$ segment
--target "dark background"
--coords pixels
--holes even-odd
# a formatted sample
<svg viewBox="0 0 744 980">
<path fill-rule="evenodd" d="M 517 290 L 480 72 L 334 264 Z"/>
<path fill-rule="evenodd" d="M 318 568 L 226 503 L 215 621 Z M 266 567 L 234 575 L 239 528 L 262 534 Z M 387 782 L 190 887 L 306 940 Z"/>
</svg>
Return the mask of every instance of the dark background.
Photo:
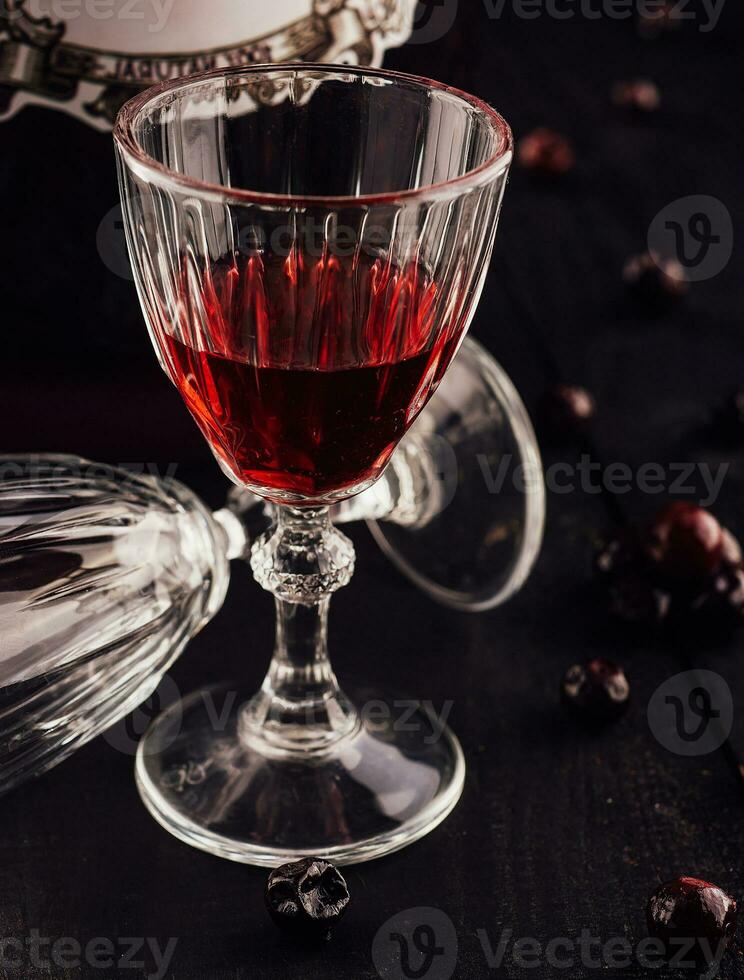
<svg viewBox="0 0 744 980">
<path fill-rule="evenodd" d="M 458 937 L 457 977 L 593 977 L 599 970 L 503 967 L 490 973 L 477 933 L 485 929 L 495 947 L 502 928 L 545 942 L 559 936 L 644 937 L 644 902 L 659 882 L 685 873 L 707 878 L 744 898 L 742 775 L 744 724 L 737 713 L 732 740 L 715 754 L 688 760 L 665 750 L 649 732 L 645 707 L 659 683 L 694 664 L 710 667 L 727 678 L 739 707 L 744 703 L 741 638 L 728 644 L 662 644 L 648 636 L 620 632 L 600 608 L 591 585 L 592 542 L 618 510 L 633 516 L 659 504 L 634 493 L 617 500 L 579 493 L 549 495 L 546 546 L 529 584 L 512 603 L 486 616 L 459 615 L 434 606 L 392 571 L 361 526 L 351 530 L 360 556 L 354 582 L 334 599 L 331 639 L 336 670 L 440 704 L 454 701 L 450 720 L 468 756 L 468 778 L 462 801 L 446 823 L 426 839 L 389 858 L 347 869 L 354 905 L 331 943 L 314 952 L 281 942 L 261 907 L 264 872 L 218 860 L 188 848 L 159 829 L 140 804 L 132 777 L 133 759 L 101 737 L 54 771 L 2 799 L 0 936 L 73 937 L 83 944 L 96 937 L 179 937 L 168 977 L 191 979 L 377 977 L 370 953 L 375 933 L 389 917 L 405 909 L 435 907 L 450 916 Z M 655 317 L 629 297 L 620 276 L 627 256 L 644 250 L 648 226 L 660 209 L 686 194 L 711 194 L 726 204 L 737 230 L 742 227 L 742 16 L 731 0 L 716 30 L 702 34 L 699 19 L 653 40 L 640 40 L 633 21 L 488 18 L 481 0 L 460 0 L 455 25 L 438 40 L 389 52 L 386 66 L 438 77 L 495 103 L 520 136 L 539 124 L 562 130 L 576 143 L 578 161 L 571 175 L 546 186 L 515 169 L 507 194 L 493 266 L 472 331 L 505 366 L 533 412 L 545 385 L 557 379 L 585 384 L 598 400 L 593 452 L 606 462 L 730 461 L 731 467 L 715 512 L 743 536 L 744 450 L 723 449 L 706 427 L 713 406 L 744 378 L 740 247 L 722 274 L 695 286 L 674 311 Z M 5 338 L 0 418 L 3 451 L 70 451 L 112 462 L 178 463 L 178 475 L 217 507 L 227 487 L 179 399 L 157 367 L 130 284 L 105 269 L 94 231 L 117 199 L 111 139 L 59 113 L 30 108 L 1 128 L 0 184 Z M 182 692 L 233 675 L 258 686 L 272 643 L 272 602 L 237 566 L 226 606 L 171 672 Z M 560 710 L 556 689 L 566 666 L 598 654 L 624 663 L 634 688 L 631 712 L 617 727 L 595 736 L 574 727 Z M 664 101 L 659 112 L 635 118 L 610 105 L 612 83 L 641 75 L 657 81 Z M 744 976 L 739 945 L 724 965 L 723 976 Z M 108 972 L 88 968 L 67 976 L 105 976 Z M 546 464 L 574 457 L 550 451 Z M 641 968 L 620 971 L 624 977 L 645 976 Z M 49 974 L 24 968 L 28 980 Z M 432 3 L 432 18 L 447 13 Z"/>
</svg>

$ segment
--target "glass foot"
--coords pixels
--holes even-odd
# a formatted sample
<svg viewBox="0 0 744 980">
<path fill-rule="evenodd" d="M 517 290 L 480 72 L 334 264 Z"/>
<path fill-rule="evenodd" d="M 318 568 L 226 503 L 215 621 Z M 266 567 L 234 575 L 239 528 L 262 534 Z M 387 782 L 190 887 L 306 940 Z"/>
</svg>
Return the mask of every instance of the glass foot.
<svg viewBox="0 0 744 980">
<path fill-rule="evenodd" d="M 458 740 L 432 711 L 412 701 L 396 700 L 366 691 L 356 698 L 356 724 L 320 752 L 281 752 L 253 737 L 246 707 L 254 694 L 226 686 L 199 691 L 172 705 L 155 720 L 140 744 L 136 762 L 137 786 L 147 807 L 162 826 L 178 838 L 209 853 L 243 863 L 271 867 L 305 856 L 322 856 L 342 865 L 374 859 L 408 845 L 434 829 L 454 808 L 463 790 L 465 763 Z"/>
</svg>

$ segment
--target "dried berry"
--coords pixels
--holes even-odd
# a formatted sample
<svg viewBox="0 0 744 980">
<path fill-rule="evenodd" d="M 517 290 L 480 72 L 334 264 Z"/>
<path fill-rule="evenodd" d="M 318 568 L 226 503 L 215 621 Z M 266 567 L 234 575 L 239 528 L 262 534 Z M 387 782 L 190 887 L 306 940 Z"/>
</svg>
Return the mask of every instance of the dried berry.
<svg viewBox="0 0 744 980">
<path fill-rule="evenodd" d="M 660 575 L 664 580 L 694 585 L 705 581 L 718 568 L 723 554 L 724 542 L 724 532 L 719 522 L 710 512 L 689 502 L 675 501 L 661 510 L 649 528 L 648 554 L 658 568 Z"/>
<path fill-rule="evenodd" d="M 561 384 L 550 387 L 542 397 L 539 412 L 539 423 L 542 434 L 552 443 L 561 445 L 574 443 L 587 435 L 596 412 L 596 402 L 592 395 L 583 387 Z"/>
<path fill-rule="evenodd" d="M 522 168 L 536 175 L 545 176 L 554 176 L 563 175 L 571 171 L 575 164 L 575 151 L 570 141 L 563 135 L 545 127 L 536 129 L 521 139 L 518 146 L 518 162 Z"/>
<path fill-rule="evenodd" d="M 627 679 L 622 669 L 609 661 L 597 658 L 583 665 L 577 664 L 569 668 L 563 679 L 561 691 L 564 703 L 574 711 L 583 720 L 594 723 L 603 723 L 617 719 L 627 709 L 630 690 Z"/>
<path fill-rule="evenodd" d="M 719 961 L 735 933 L 737 922 L 737 902 L 717 885 L 691 877 L 681 877 L 658 887 L 647 904 L 647 924 L 650 935 L 664 942 L 668 960 L 680 956 L 699 967 L 708 966 Z"/>
<path fill-rule="evenodd" d="M 744 571 L 740 568 L 727 568 L 721 570 L 712 580 L 708 588 L 700 593 L 693 601 L 691 609 L 694 614 L 698 631 L 707 636 L 724 636 L 744 623 Z"/>
<path fill-rule="evenodd" d="M 654 584 L 650 578 L 642 574 L 630 572 L 628 574 L 613 581 L 609 588 L 609 606 L 612 614 L 627 623 L 637 626 L 643 626 L 651 628 L 658 628 L 666 622 L 671 612 L 672 598 L 670 592 Z"/>
<path fill-rule="evenodd" d="M 744 622 L 744 564 L 738 540 L 708 511 L 689 502 L 677 501 L 664 506 L 648 527 L 629 525 L 616 532 L 603 546 L 596 558 L 596 574 L 606 591 L 610 611 L 616 617 L 628 623 L 649 628 L 663 627 L 675 633 L 690 634 L 707 639 L 726 635 Z"/>
<path fill-rule="evenodd" d="M 623 279 L 636 296 L 652 309 L 662 309 L 688 292 L 689 285 L 683 268 L 679 262 L 673 259 L 666 259 L 649 252 L 629 258 L 623 270 Z"/>
<path fill-rule="evenodd" d="M 329 937 L 331 928 L 338 922 L 345 912 L 350 900 L 347 884 L 338 870 L 328 862 L 320 859 L 306 858 L 299 861 L 284 865 L 272 871 L 268 879 L 265 894 L 266 906 L 273 920 L 280 928 L 297 937 L 308 939 L 321 939 Z"/>
<path fill-rule="evenodd" d="M 722 565 L 731 569 L 741 568 L 744 557 L 741 546 L 737 538 L 724 527 L 722 533 L 721 560 Z"/>
<path fill-rule="evenodd" d="M 641 112 L 652 112 L 658 109 L 661 103 L 661 95 L 658 87 L 654 82 L 644 79 L 617 82 L 612 88 L 611 95 L 613 104 L 619 107 Z"/>
</svg>

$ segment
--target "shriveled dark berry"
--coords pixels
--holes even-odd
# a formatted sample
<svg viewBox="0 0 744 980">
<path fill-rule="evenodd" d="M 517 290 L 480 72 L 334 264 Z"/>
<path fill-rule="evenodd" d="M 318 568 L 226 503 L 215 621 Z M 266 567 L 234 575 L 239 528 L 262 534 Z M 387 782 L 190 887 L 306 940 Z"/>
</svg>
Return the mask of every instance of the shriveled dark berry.
<svg viewBox="0 0 744 980">
<path fill-rule="evenodd" d="M 648 39 L 654 38 L 668 31 L 676 29 L 681 25 L 678 5 L 674 2 L 665 2 L 661 6 L 651 9 L 645 6 L 638 20 L 638 31 L 641 37 Z"/>
<path fill-rule="evenodd" d="M 279 928 L 299 938 L 310 939 L 323 939 L 329 937 L 331 928 L 336 925 L 345 912 L 350 900 L 347 884 L 340 872 L 329 862 L 312 858 L 306 858 L 299 861 L 284 865 L 270 872 L 265 891 L 265 902 L 270 915 Z"/>
<path fill-rule="evenodd" d="M 663 508 L 657 516 L 649 529 L 649 553 L 664 579 L 693 586 L 704 581 L 715 572 L 721 562 L 724 546 L 724 530 L 712 513 L 690 502 L 676 501 Z"/>
<path fill-rule="evenodd" d="M 656 628 L 664 624 L 670 612 L 671 595 L 655 581 L 650 569 L 646 551 L 646 540 L 640 528 L 636 525 L 631 524 L 623 527 L 605 541 L 595 560 L 595 566 L 598 577 L 607 589 L 610 612 L 619 619 L 632 625 Z"/>
<path fill-rule="evenodd" d="M 628 258 L 623 271 L 623 279 L 631 290 L 645 305 L 654 310 L 660 310 L 670 305 L 688 292 L 689 284 L 684 269 L 680 263 L 674 259 L 664 258 L 653 253 L 648 252 Z"/>
<path fill-rule="evenodd" d="M 737 922 L 737 903 L 733 898 L 716 885 L 693 877 L 680 877 L 659 887 L 649 900 L 646 911 L 649 934 L 664 943 L 668 959 L 673 960 L 675 955 L 680 956 L 682 947 L 686 949 L 683 959 L 700 967 L 708 966 L 719 961 L 735 933 Z"/>
<path fill-rule="evenodd" d="M 519 165 L 526 171 L 539 176 L 559 176 L 570 172 L 575 165 L 576 155 L 572 144 L 564 135 L 545 127 L 539 127 L 519 140 L 517 157 Z"/>
<path fill-rule="evenodd" d="M 736 628 L 744 624 L 744 570 L 724 565 L 716 576 L 712 578 L 709 586 L 693 600 L 691 610 L 694 615 L 698 631 L 708 636 L 726 635 Z"/>
<path fill-rule="evenodd" d="M 561 689 L 563 702 L 583 720 L 594 723 L 602 723 L 614 720 L 624 713 L 628 705 L 630 690 L 626 676 L 621 668 L 606 660 L 596 658 L 584 664 L 577 664 L 570 667 L 563 678 Z"/>
<path fill-rule="evenodd" d="M 617 618 L 635 626 L 655 629 L 661 627 L 672 634 L 692 635 L 705 640 L 724 638 L 744 623 L 744 561 L 739 540 L 708 511 L 690 502 L 676 501 L 663 507 L 649 526 L 626 525 L 609 538 L 598 553 L 595 562 L 597 577 L 606 592 L 610 612 Z"/>
<path fill-rule="evenodd" d="M 663 626 L 671 613 L 672 599 L 670 592 L 654 584 L 649 577 L 638 573 L 630 572 L 613 581 L 609 589 L 609 605 L 611 613 L 619 619 L 634 626 L 648 627 L 653 629 Z"/>
<path fill-rule="evenodd" d="M 612 89 L 611 96 L 613 104 L 619 107 L 641 112 L 652 112 L 658 109 L 661 103 L 661 96 L 658 86 L 652 81 L 645 79 L 634 79 L 636 80 L 616 82 Z"/>
<path fill-rule="evenodd" d="M 744 556 L 739 540 L 727 529 L 723 527 L 722 534 L 721 561 L 722 566 L 733 570 L 742 567 L 744 560 Z"/>
<path fill-rule="evenodd" d="M 717 434 L 727 442 L 737 445 L 744 444 L 744 389 L 739 389 L 731 394 L 717 410 L 714 417 L 714 425 Z"/>
<path fill-rule="evenodd" d="M 551 443 L 559 445 L 571 444 L 585 437 L 588 433 L 596 413 L 596 403 L 594 398 L 584 387 L 560 384 L 548 388 L 541 399 L 539 410 L 539 426 L 541 433 Z"/>
</svg>

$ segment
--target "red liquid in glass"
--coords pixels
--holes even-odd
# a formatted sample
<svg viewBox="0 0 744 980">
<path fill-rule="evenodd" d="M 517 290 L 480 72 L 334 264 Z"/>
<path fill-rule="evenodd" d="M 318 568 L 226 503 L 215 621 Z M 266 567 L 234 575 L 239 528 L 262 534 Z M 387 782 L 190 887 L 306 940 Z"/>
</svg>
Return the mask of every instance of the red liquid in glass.
<svg viewBox="0 0 744 980">
<path fill-rule="evenodd" d="M 379 475 L 397 444 L 437 385 L 457 348 L 461 331 L 441 322 L 436 286 L 415 264 L 401 270 L 378 259 L 308 259 L 295 253 L 284 259 L 251 258 L 215 266 L 195 295 L 193 286 L 185 287 L 179 340 L 168 334 L 164 339 L 172 377 L 216 455 L 239 482 L 260 490 L 269 499 L 287 499 L 287 493 L 315 503 L 330 494 L 353 489 Z"/>
</svg>

